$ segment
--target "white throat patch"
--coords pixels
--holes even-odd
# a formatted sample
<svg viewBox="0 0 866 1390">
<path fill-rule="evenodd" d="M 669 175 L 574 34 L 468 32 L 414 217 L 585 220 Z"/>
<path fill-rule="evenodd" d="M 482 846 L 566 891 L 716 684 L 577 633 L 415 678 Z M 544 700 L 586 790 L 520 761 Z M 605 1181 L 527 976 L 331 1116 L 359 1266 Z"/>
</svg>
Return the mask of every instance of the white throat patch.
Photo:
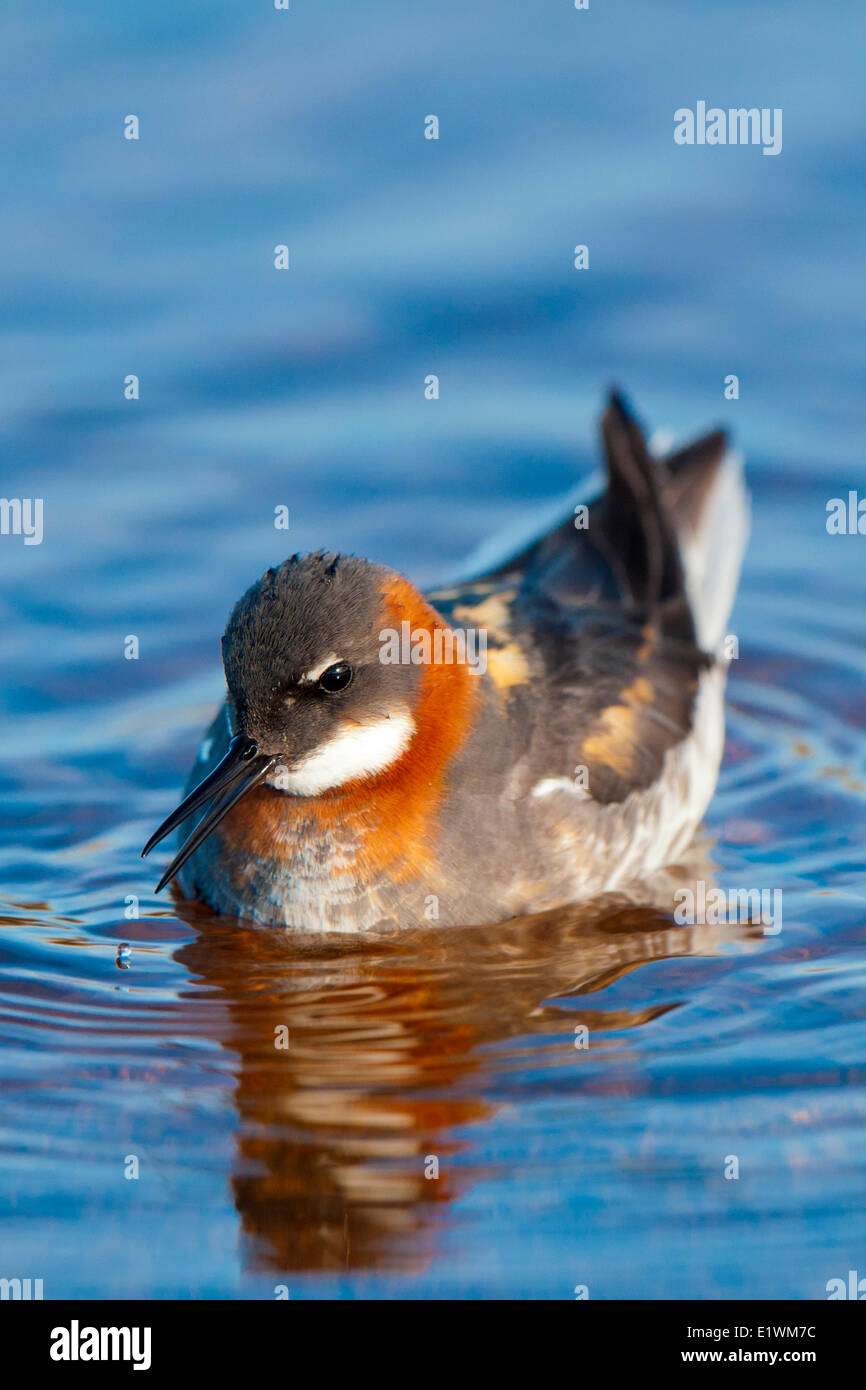
<svg viewBox="0 0 866 1390">
<path fill-rule="evenodd" d="M 313 796 L 359 778 L 370 777 L 382 771 L 394 762 L 407 748 L 415 728 L 414 720 L 408 711 L 399 711 L 390 716 L 362 726 L 348 726 L 329 741 L 305 756 L 292 768 L 279 763 L 265 779 L 271 786 L 298 796 Z"/>
</svg>

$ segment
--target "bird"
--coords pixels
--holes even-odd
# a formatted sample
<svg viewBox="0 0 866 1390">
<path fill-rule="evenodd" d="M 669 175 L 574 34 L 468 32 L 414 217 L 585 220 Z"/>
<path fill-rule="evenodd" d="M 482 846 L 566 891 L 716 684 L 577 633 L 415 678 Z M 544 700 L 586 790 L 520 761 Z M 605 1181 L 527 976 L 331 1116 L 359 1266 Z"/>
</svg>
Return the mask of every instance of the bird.
<svg viewBox="0 0 866 1390">
<path fill-rule="evenodd" d="M 435 926 L 486 926 L 617 892 L 675 861 L 694 837 L 715 790 L 724 746 L 724 695 L 730 644 L 724 640 L 749 530 L 749 501 L 740 457 L 719 428 L 666 455 L 651 449 L 626 397 L 616 388 L 608 396 L 601 423 L 605 486 L 543 533 L 470 577 L 423 593 L 406 577 L 381 563 L 328 551 L 292 556 L 252 585 L 232 610 L 221 644 L 227 694 L 199 750 L 182 802 L 148 839 L 143 856 L 186 821 L 190 824 L 156 891 L 175 878 L 180 895 L 222 915 L 276 928 L 350 933 Z"/>
</svg>

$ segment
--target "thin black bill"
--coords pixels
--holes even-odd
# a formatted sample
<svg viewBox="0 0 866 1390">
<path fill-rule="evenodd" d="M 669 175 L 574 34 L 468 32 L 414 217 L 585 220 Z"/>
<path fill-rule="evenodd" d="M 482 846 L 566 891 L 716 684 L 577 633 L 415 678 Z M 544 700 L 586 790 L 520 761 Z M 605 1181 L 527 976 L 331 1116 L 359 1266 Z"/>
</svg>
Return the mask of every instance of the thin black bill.
<svg viewBox="0 0 866 1390">
<path fill-rule="evenodd" d="M 242 735 L 237 735 L 232 739 L 226 754 L 219 764 L 155 831 L 142 850 L 142 858 L 195 811 L 208 802 L 213 802 L 209 810 L 194 829 L 166 870 L 156 888 L 157 893 L 169 882 L 227 813 L 249 790 L 263 779 L 278 760 L 273 757 L 259 757 L 256 742 Z"/>
</svg>

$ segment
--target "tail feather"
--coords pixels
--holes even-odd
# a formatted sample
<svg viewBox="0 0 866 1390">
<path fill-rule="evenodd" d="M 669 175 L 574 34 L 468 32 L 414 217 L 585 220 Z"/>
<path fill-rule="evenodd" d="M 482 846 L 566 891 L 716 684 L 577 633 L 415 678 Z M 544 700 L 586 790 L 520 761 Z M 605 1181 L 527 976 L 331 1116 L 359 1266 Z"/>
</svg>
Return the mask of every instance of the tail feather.
<svg viewBox="0 0 866 1390">
<path fill-rule="evenodd" d="M 608 485 L 591 505 L 589 529 L 576 532 L 573 511 L 551 529 L 547 529 L 562 504 L 555 504 L 550 515 L 520 526 L 518 533 L 495 537 L 462 568 L 459 580 L 532 577 L 542 588 L 547 583 L 592 587 L 595 578 L 591 567 L 580 567 L 587 546 L 602 556 L 619 594 L 641 608 L 663 610 L 666 629 L 686 635 L 706 652 L 717 654 L 733 603 L 749 528 L 749 507 L 740 458 L 728 448 L 725 433 L 719 429 L 660 459 L 650 453 L 640 427 L 620 392 L 612 391 L 601 423 Z M 588 492 L 586 480 L 569 501 L 583 501 Z M 563 580 L 563 561 L 574 566 Z M 575 541 L 584 538 L 582 553 Z"/>
<path fill-rule="evenodd" d="M 621 585 L 638 604 L 655 606 L 683 593 L 684 579 L 671 513 L 663 497 L 663 474 L 649 453 L 640 427 L 630 412 L 622 395 L 613 391 L 601 423 L 609 485 L 603 503 L 602 522 L 607 558 L 617 572 Z"/>
<path fill-rule="evenodd" d="M 650 456 L 641 431 L 619 392 L 613 392 L 601 423 L 609 478 L 604 512 L 606 540 L 614 546 L 622 580 L 637 602 L 661 603 L 684 591 L 691 611 L 697 643 L 704 650 L 717 655 L 735 598 L 749 527 L 749 505 L 740 456 L 728 448 L 726 433 L 718 429 L 657 461 Z"/>
<path fill-rule="evenodd" d="M 734 602 L 750 527 L 750 507 L 740 454 L 724 447 L 724 436 L 718 433 L 667 460 L 671 476 L 665 495 L 672 512 L 685 574 L 685 582 L 699 643 L 704 650 L 718 654 Z M 709 440 L 716 458 L 710 461 Z M 685 466 L 682 462 L 689 454 L 694 455 Z"/>
</svg>

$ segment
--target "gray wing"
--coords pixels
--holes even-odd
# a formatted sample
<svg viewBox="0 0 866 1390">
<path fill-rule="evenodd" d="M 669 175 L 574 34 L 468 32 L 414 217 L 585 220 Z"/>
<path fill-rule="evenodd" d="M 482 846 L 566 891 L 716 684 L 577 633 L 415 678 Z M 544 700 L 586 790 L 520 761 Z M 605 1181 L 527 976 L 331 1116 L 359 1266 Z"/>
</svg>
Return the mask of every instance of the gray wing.
<svg viewBox="0 0 866 1390">
<path fill-rule="evenodd" d="M 546 742 L 553 749 L 567 747 L 575 763 L 588 766 L 594 800 L 617 801 L 657 780 L 666 752 L 690 734 L 700 675 L 712 662 L 697 646 L 677 539 L 678 525 L 693 521 L 724 457 L 725 437 L 719 430 L 661 462 L 650 457 L 642 431 L 619 394 L 614 394 L 601 422 L 608 481 L 604 493 L 589 507 L 585 529 L 577 529 L 573 515 L 501 566 L 453 588 L 433 591 L 428 597 L 451 624 L 486 626 L 491 673 L 509 705 L 509 719 L 524 723 L 528 740 L 541 718 Z"/>
</svg>

